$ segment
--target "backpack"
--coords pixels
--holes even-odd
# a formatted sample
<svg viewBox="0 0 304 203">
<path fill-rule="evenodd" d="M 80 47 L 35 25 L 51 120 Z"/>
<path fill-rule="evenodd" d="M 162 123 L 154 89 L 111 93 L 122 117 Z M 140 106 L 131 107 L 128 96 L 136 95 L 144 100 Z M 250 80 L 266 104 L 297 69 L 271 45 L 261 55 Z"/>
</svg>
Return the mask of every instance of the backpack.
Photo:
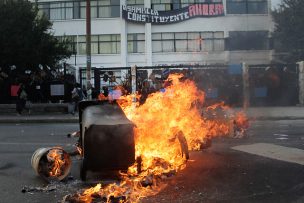
<svg viewBox="0 0 304 203">
<path fill-rule="evenodd" d="M 82 101 L 85 97 L 81 89 L 79 88 L 77 88 L 75 92 L 72 94 L 72 98 L 75 100 Z"/>
</svg>

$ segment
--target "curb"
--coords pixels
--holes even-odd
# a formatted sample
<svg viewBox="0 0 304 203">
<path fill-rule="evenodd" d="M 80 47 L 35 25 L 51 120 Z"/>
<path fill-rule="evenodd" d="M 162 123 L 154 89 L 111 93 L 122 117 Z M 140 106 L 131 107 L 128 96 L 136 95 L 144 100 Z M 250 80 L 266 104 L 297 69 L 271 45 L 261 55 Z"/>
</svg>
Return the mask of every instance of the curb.
<svg viewBox="0 0 304 203">
<path fill-rule="evenodd" d="M 1 118 L 0 121 L 1 124 L 18 123 L 79 123 L 79 119 L 77 118 L 21 118 L 17 117 L 19 118 L 10 118 L 4 119 L 6 118 Z"/>
</svg>

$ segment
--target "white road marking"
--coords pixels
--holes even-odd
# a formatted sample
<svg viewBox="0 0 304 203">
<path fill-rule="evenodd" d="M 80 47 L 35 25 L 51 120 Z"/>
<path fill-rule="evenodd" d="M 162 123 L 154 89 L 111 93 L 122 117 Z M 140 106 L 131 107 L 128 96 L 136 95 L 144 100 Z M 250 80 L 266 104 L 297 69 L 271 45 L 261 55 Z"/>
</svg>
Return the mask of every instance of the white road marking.
<svg viewBox="0 0 304 203">
<path fill-rule="evenodd" d="M 257 155 L 273 159 L 304 165 L 304 150 L 299 149 L 297 148 L 293 148 L 276 145 L 272 144 L 264 143 L 255 143 L 257 144 L 245 145 L 241 145 L 233 147 L 232 148 L 232 149 Z"/>
<path fill-rule="evenodd" d="M 282 140 L 288 140 L 288 138 L 284 137 L 279 137 L 275 139 Z"/>
<path fill-rule="evenodd" d="M 274 134 L 275 136 L 288 137 L 290 135 L 282 134 Z"/>
</svg>

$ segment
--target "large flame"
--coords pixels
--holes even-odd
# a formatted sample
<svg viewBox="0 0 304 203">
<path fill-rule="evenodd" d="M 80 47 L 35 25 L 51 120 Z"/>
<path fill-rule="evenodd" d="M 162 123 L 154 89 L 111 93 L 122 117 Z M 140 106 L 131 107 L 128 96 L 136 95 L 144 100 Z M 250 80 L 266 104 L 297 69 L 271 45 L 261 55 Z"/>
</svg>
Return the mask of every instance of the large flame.
<svg viewBox="0 0 304 203">
<path fill-rule="evenodd" d="M 123 198 L 118 201 L 125 202 L 137 202 L 143 197 L 155 194 L 161 190 L 165 185 L 162 180 L 166 174 L 174 173 L 185 168 L 187 157 L 182 155 L 185 153 L 185 147 L 188 143 L 189 150 L 197 150 L 209 139 L 215 136 L 228 134 L 231 127 L 231 120 L 206 119 L 202 117 L 202 112 L 205 95 L 203 91 L 198 90 L 194 82 L 189 80 L 185 80 L 181 74 L 171 74 L 168 79 L 171 84 L 161 91 L 149 95 L 144 104 L 134 103 L 134 98 L 139 96 L 137 95 L 122 96 L 118 102 L 128 118 L 136 125 L 135 132 L 135 140 L 136 156 L 140 161 L 130 167 L 127 174 L 122 174 L 122 182 L 119 184 L 112 184 L 98 189 L 98 195 L 102 197 L 106 197 L 108 202 L 112 201 L 111 198 Z M 91 197 L 87 198 L 97 191 L 91 188 L 82 193 L 78 198 L 85 202 L 91 202 Z M 205 111 L 213 111 L 219 107 L 223 110 L 228 108 L 222 103 L 210 107 Z M 141 173 L 138 174 L 140 168 Z"/>
</svg>

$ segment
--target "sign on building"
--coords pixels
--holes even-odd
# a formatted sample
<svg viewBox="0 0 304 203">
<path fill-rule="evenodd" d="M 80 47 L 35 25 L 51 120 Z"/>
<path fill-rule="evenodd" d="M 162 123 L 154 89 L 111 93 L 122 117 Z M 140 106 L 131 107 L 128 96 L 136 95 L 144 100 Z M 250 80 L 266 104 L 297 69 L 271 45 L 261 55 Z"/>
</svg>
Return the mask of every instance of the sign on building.
<svg viewBox="0 0 304 203">
<path fill-rule="evenodd" d="M 126 20 L 131 22 L 140 23 L 164 24 L 176 23 L 187 20 L 197 17 L 215 17 L 224 15 L 224 8 L 223 3 L 206 3 L 202 4 L 196 4 L 192 5 L 179 9 L 167 11 L 159 11 L 148 8 L 142 8 L 131 6 L 122 5 L 122 17 Z"/>
</svg>

